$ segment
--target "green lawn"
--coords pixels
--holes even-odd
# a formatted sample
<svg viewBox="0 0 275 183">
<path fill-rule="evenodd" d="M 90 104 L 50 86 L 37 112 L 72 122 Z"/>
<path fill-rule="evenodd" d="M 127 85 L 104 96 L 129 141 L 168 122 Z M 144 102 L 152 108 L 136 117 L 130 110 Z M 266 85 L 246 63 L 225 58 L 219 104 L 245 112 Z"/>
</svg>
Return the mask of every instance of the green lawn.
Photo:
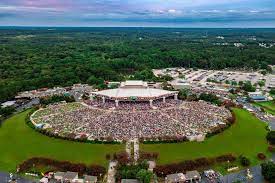
<svg viewBox="0 0 275 183">
<path fill-rule="evenodd" d="M 262 107 L 266 110 L 265 111 L 271 114 L 275 115 L 275 103 L 272 101 L 268 101 L 264 102 L 260 102 L 252 103 L 257 106 Z"/>
<path fill-rule="evenodd" d="M 202 157 L 213 157 L 224 154 L 231 153 L 238 155 L 242 154 L 248 157 L 251 161 L 253 165 L 259 162 L 256 157 L 258 152 L 263 152 L 270 157 L 270 153 L 267 150 L 268 145 L 265 138 L 267 132 L 265 129 L 265 123 L 263 123 L 246 111 L 241 109 L 234 109 L 235 114 L 237 119 L 236 123 L 229 128 L 223 132 L 210 138 L 203 142 L 186 142 L 178 144 L 143 144 L 141 148 L 142 151 L 159 152 L 160 156 L 159 157 L 158 163 L 162 164 L 181 161 L 184 160 L 194 159 Z"/>
<path fill-rule="evenodd" d="M 124 150 L 124 145 L 113 145 L 93 144 L 89 144 L 67 141 L 51 138 L 41 134 L 32 129 L 25 124 L 25 118 L 29 111 L 24 112 L 16 115 L 6 120 L 0 128 L 0 170 L 13 171 L 16 169 L 16 165 L 21 162 L 28 158 L 35 157 L 46 157 L 61 160 L 67 160 L 75 162 L 81 162 L 89 164 L 91 163 L 104 165 L 107 166 L 107 162 L 105 159 L 105 155 L 108 153 L 112 153 Z"/>
</svg>

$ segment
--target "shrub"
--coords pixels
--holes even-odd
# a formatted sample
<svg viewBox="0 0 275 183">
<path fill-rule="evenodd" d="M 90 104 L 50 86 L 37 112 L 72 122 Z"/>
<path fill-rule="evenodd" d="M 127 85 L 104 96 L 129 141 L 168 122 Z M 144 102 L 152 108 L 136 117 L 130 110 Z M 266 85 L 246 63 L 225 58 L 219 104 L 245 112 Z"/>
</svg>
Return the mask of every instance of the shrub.
<svg viewBox="0 0 275 183">
<path fill-rule="evenodd" d="M 121 152 L 117 153 L 114 153 L 113 155 L 113 159 L 118 161 L 119 164 L 124 165 L 125 165 L 131 162 L 131 160 L 129 156 L 126 152 Z"/>
<path fill-rule="evenodd" d="M 262 160 L 266 159 L 266 157 L 264 153 L 258 153 L 257 156 L 260 160 Z"/>
<path fill-rule="evenodd" d="M 107 159 L 105 160 L 110 160 L 111 159 L 111 155 L 110 154 L 106 154 L 105 158 Z"/>
<path fill-rule="evenodd" d="M 227 119 L 230 124 L 234 124 L 236 120 L 236 116 L 234 112 L 231 112 L 231 117 L 230 117 Z"/>
<path fill-rule="evenodd" d="M 150 171 L 143 169 L 142 169 L 138 171 L 136 175 L 136 177 L 140 182 L 145 183 L 150 183 L 153 176 L 153 173 Z"/>
<path fill-rule="evenodd" d="M 233 155 L 231 154 L 225 154 L 227 155 L 222 155 L 217 157 L 216 160 L 218 162 L 234 161 L 236 160 L 236 157 Z"/>
<path fill-rule="evenodd" d="M 243 156 L 240 156 L 240 161 L 242 166 L 249 166 L 250 165 L 250 161 L 247 157 Z"/>
<path fill-rule="evenodd" d="M 118 164 L 117 169 L 116 175 L 115 176 L 117 180 L 116 182 L 121 182 L 118 180 L 123 179 L 134 179 L 139 178 L 146 179 L 147 176 L 144 175 L 147 173 L 147 171 L 143 173 L 145 173 L 145 174 L 139 173 L 139 176 L 138 173 L 142 170 L 147 170 L 148 168 L 148 163 L 146 161 L 142 161 L 144 162 L 141 162 L 136 165 L 132 165 Z"/>
<path fill-rule="evenodd" d="M 269 143 L 275 145 L 275 131 L 272 131 L 268 132 L 268 133 L 266 137 L 267 141 L 269 141 Z"/>
<path fill-rule="evenodd" d="M 269 153 L 270 152 L 275 152 L 275 147 L 270 145 L 271 146 L 268 146 Z"/>
</svg>

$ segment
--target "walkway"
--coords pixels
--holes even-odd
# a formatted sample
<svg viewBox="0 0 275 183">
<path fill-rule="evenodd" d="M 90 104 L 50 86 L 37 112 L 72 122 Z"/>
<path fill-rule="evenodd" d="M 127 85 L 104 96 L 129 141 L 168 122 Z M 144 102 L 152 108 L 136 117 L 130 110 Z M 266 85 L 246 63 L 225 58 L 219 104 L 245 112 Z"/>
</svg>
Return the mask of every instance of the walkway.
<svg viewBox="0 0 275 183">
<path fill-rule="evenodd" d="M 131 151 L 132 153 L 132 148 L 131 143 L 132 143 L 129 139 L 127 142 L 126 140 L 125 150 L 129 157 L 130 159 L 132 155 Z"/>
<path fill-rule="evenodd" d="M 115 166 L 116 168 L 117 162 L 115 161 L 110 161 L 108 171 L 107 179 L 107 183 L 115 183 L 115 177 L 116 171 Z"/>
<path fill-rule="evenodd" d="M 139 156 L 139 142 L 138 138 L 136 138 L 133 140 L 134 146 L 134 163 L 136 164 L 138 162 Z"/>
</svg>

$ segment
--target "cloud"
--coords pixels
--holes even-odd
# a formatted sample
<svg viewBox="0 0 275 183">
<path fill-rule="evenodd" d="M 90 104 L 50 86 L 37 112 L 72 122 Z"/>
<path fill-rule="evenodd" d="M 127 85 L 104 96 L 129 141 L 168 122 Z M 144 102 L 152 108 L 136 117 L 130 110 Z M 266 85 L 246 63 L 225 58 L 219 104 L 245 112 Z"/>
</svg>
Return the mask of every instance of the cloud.
<svg viewBox="0 0 275 183">
<path fill-rule="evenodd" d="M 26 12 L 39 12 L 43 11 L 48 12 L 60 12 L 61 10 L 54 8 L 47 7 L 43 7 L 27 6 L 1 6 L 0 4 L 0 11 L 14 11 L 21 12 L 19 11 Z"/>
<path fill-rule="evenodd" d="M 2 15 L 7 21 L 0 20 L 0 25 L 5 25 L 7 22 L 15 24 L 21 23 L 21 19 L 17 18 L 23 16 L 25 20 L 31 24 L 36 25 L 38 22 L 44 25 L 61 24 L 65 22 L 71 23 L 75 25 L 79 25 L 83 23 L 92 25 L 96 22 L 117 23 L 130 24 L 139 23 L 148 25 L 148 23 L 177 24 L 187 22 L 193 23 L 202 22 L 219 22 L 220 24 L 224 23 L 245 21 L 248 23 L 254 21 L 274 20 L 275 14 L 275 6 L 273 0 L 213 0 L 209 1 L 203 0 L 1 0 L 0 5 L 0 11 Z M 7 14 L 11 12 L 14 14 Z"/>
<path fill-rule="evenodd" d="M 0 19 L 8 18 L 11 17 L 15 17 L 16 15 L 12 13 L 4 13 L 0 12 Z"/>
</svg>

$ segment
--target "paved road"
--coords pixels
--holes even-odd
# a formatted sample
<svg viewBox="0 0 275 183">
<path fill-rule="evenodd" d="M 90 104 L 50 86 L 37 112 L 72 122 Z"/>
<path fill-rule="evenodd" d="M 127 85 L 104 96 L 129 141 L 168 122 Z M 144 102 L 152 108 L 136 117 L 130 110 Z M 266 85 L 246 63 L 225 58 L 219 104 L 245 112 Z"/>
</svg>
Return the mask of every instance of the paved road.
<svg viewBox="0 0 275 183">
<path fill-rule="evenodd" d="M 33 100 L 32 98 L 30 102 L 29 100 L 29 102 L 18 107 L 17 108 L 16 110 L 19 112 L 20 112 L 26 109 L 30 108 L 34 105 L 36 105 L 40 103 L 40 100 L 38 98 L 34 98 Z"/>
<path fill-rule="evenodd" d="M 9 179 L 10 179 L 10 177 L 9 173 L 0 172 L 0 183 L 8 183 Z M 36 183 L 40 181 L 31 181 L 24 178 L 18 177 L 17 178 L 17 183 Z"/>
<path fill-rule="evenodd" d="M 247 177 L 247 170 L 242 170 L 238 172 L 232 173 L 224 176 L 223 178 L 223 182 L 226 183 L 231 183 L 235 181 L 240 181 L 244 183 L 263 183 L 264 181 L 264 179 L 261 173 L 261 166 L 259 165 L 257 166 L 252 167 L 251 166 L 250 171 L 253 176 L 253 178 L 252 180 L 248 180 Z"/>
<path fill-rule="evenodd" d="M 252 168 L 251 166 L 250 171 L 253 175 L 253 179 L 249 181 L 247 180 L 246 176 L 247 174 L 246 169 L 244 170 L 226 175 L 223 178 L 223 182 L 226 183 L 231 183 L 239 180 L 245 183 L 249 182 L 250 183 L 263 183 L 264 181 L 264 179 L 261 173 L 261 166 L 259 165 L 253 167 Z M 271 159 L 274 163 L 275 161 L 275 153 L 273 153 Z"/>
<path fill-rule="evenodd" d="M 239 103 L 241 104 L 248 109 L 252 109 L 255 114 L 257 118 L 267 123 L 268 123 L 269 127 L 270 125 L 271 130 L 275 130 L 275 116 L 270 115 L 263 112 L 262 112 L 260 108 L 253 105 L 249 103 L 245 102 L 246 103 Z"/>
<path fill-rule="evenodd" d="M 275 117 L 272 117 L 269 123 L 269 125 L 271 129 L 271 130 L 275 130 Z"/>
</svg>

